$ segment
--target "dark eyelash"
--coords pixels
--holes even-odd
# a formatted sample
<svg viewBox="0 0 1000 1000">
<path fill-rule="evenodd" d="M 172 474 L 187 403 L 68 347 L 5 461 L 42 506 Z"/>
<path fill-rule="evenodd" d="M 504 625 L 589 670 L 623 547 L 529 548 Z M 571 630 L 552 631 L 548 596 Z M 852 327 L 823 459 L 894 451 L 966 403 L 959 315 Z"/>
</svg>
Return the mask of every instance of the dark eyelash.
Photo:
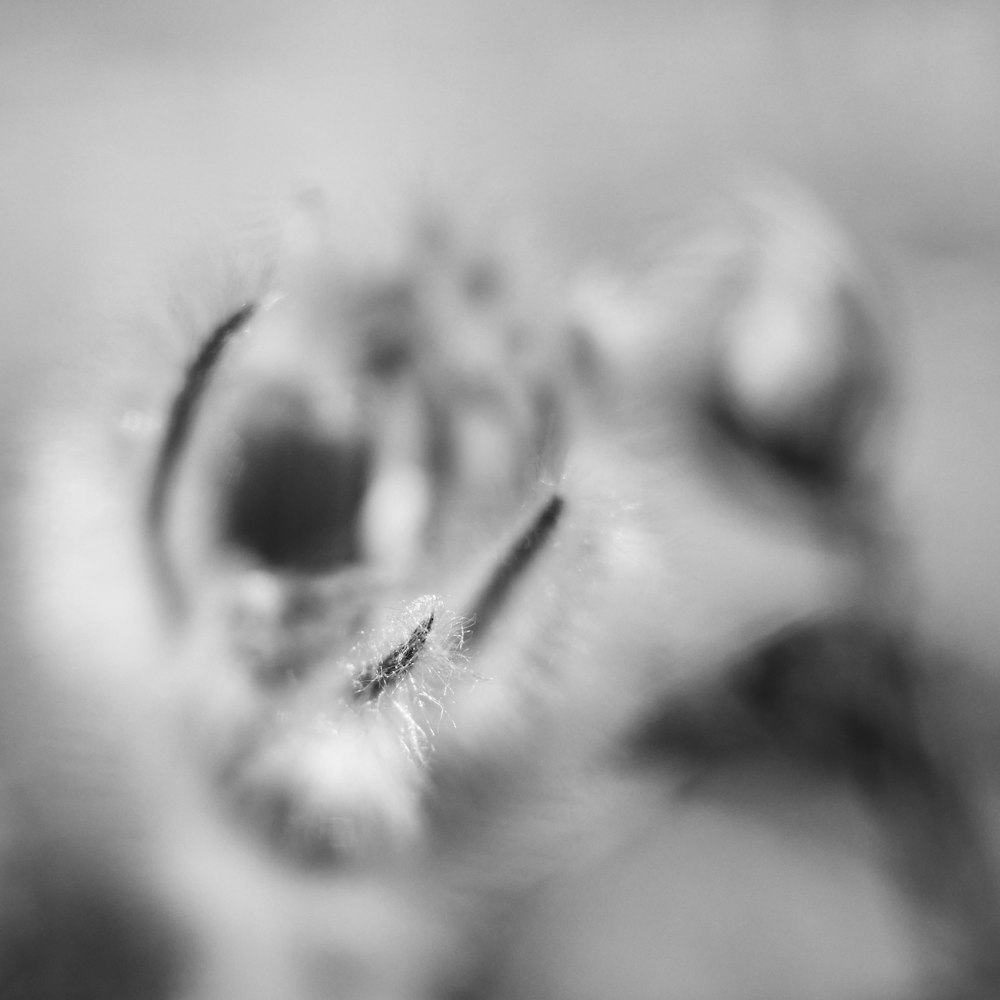
<svg viewBox="0 0 1000 1000">
<path fill-rule="evenodd" d="M 417 625 L 407 639 L 379 661 L 366 667 L 355 681 L 355 697 L 359 699 L 374 699 L 390 686 L 394 684 L 412 668 L 414 662 L 426 643 L 434 622 L 433 612 Z"/>
<path fill-rule="evenodd" d="M 542 507 L 492 573 L 478 597 L 473 603 L 468 619 L 469 623 L 463 635 L 463 643 L 467 646 L 474 637 L 481 637 L 502 607 L 518 578 L 545 545 L 559 521 L 565 506 L 565 500 L 555 493 Z M 410 636 L 379 661 L 367 665 L 356 679 L 354 692 L 357 699 L 373 699 L 394 684 L 412 668 L 417 657 L 424 648 L 434 622 L 432 613 L 415 627 Z"/>
<path fill-rule="evenodd" d="M 465 631 L 465 640 L 467 645 L 485 633 L 509 595 L 517 579 L 544 546 L 555 528 L 565 508 L 565 502 L 562 496 L 554 494 L 542 507 L 508 553 L 496 568 L 473 604 L 468 617 L 470 623 Z"/>
<path fill-rule="evenodd" d="M 187 368 L 182 386 L 172 402 L 165 432 L 161 442 L 152 479 L 147 516 L 153 539 L 159 549 L 170 481 L 193 424 L 210 377 L 225 349 L 232 339 L 246 324 L 256 309 L 256 302 L 244 305 L 217 326 L 205 340 Z M 158 561 L 163 562 L 162 553 Z"/>
</svg>

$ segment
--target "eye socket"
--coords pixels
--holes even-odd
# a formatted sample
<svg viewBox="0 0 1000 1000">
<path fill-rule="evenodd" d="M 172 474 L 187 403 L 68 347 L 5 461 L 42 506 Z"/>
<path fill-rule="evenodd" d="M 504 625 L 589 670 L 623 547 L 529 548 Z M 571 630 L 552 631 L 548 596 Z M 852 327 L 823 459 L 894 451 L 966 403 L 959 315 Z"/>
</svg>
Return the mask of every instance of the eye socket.
<svg viewBox="0 0 1000 1000">
<path fill-rule="evenodd" d="M 358 522 L 370 477 L 370 449 L 362 439 L 336 438 L 304 425 L 285 421 L 251 426 L 238 435 L 232 471 L 224 486 L 221 520 L 222 542 L 245 552 L 271 569 L 322 572 L 359 560 L 361 554 Z"/>
</svg>

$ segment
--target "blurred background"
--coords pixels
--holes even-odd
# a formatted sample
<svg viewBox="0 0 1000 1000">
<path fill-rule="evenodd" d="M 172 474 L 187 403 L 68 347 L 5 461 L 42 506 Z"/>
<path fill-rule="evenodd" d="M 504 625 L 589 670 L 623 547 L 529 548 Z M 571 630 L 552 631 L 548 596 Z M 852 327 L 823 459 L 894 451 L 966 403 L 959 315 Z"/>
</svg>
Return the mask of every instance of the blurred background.
<svg viewBox="0 0 1000 1000">
<path fill-rule="evenodd" d="M 217 242 L 299 183 L 319 183 L 339 196 L 362 198 L 432 175 L 504 190 L 569 260 L 623 259 L 736 166 L 782 167 L 816 191 L 850 226 L 885 269 L 899 322 L 900 454 L 892 472 L 904 530 L 915 539 L 927 626 L 989 664 L 1000 655 L 1000 613 L 994 579 L 1000 564 L 1000 144 L 1000 6 L 984 0 L 831 3 L 820 0 L 716 0 L 712 2 L 501 0 L 285 0 L 281 4 L 227 0 L 4 0 L 0 12 L 0 341 L 5 421 L 21 421 L 32 402 L 32 374 L 61 355 L 81 329 L 112 313 L 120 296 L 129 307 L 201 240 Z"/>
</svg>

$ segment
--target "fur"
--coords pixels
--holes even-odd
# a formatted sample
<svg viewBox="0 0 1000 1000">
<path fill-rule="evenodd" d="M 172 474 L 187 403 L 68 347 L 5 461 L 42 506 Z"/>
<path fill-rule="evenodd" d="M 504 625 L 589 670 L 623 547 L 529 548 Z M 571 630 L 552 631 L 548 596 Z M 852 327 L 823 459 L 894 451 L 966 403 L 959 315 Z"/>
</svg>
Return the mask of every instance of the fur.
<svg viewBox="0 0 1000 1000">
<path fill-rule="evenodd" d="M 557 901 L 661 835 L 679 851 L 671 888 L 655 903 L 670 961 L 631 986 L 631 996 L 833 996 L 856 941 L 851 908 L 834 892 L 823 858 L 841 857 L 868 935 L 847 996 L 986 996 L 999 982 L 989 946 L 999 922 L 988 837 L 949 736 L 955 720 L 927 721 L 923 657 L 900 608 L 905 589 L 878 475 L 889 368 L 880 301 L 849 242 L 810 199 L 783 182 L 741 190 L 639 278 L 570 280 L 480 233 L 466 237 L 435 213 L 421 212 L 395 245 L 345 252 L 317 195 L 299 198 L 266 266 L 240 282 L 195 336 L 142 323 L 103 350 L 82 394 L 44 416 L 30 449 L 29 484 L 19 522 L 24 627 L 8 680 L 0 877 L 0 995 L 22 997 L 402 997 L 607 995 L 596 971 L 588 989 Z M 776 932 L 796 924 L 797 888 L 780 877 L 765 891 L 739 874 L 739 860 L 779 872 L 786 837 L 803 849 L 790 863 L 820 916 L 790 947 L 744 948 L 733 915 L 754 904 Z M 687 905 L 684 864 L 702 875 L 698 929 L 677 930 L 677 907 Z M 791 816 L 797 801 L 825 802 L 833 832 L 804 834 Z M 534 928 L 574 965 L 561 980 L 540 957 Z M 730 898 L 716 873 L 736 865 Z"/>
</svg>

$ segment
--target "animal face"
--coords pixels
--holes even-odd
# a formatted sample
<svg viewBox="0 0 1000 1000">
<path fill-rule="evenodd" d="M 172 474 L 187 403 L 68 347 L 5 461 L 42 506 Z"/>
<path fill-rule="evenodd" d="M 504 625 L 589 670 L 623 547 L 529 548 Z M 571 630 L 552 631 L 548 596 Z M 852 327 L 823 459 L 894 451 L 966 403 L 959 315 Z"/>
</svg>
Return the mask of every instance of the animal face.
<svg viewBox="0 0 1000 1000">
<path fill-rule="evenodd" d="M 313 196 L 295 206 L 265 271 L 187 338 L 141 327 L 104 353 L 96 405 L 71 407 L 44 421 L 26 514 L 27 631 L 38 668 L 25 687 L 56 707 L 35 735 L 19 737 L 30 819 L 8 853 L 43 867 L 52 849 L 31 831 L 73 848 L 67 874 L 10 879 L 24 898 L 44 901 L 11 939 L 9 965 L 30 996 L 56 996 L 73 982 L 82 996 L 428 996 L 538 991 L 504 971 L 523 950 L 514 929 L 550 881 L 615 853 L 647 818 L 649 797 L 669 800 L 657 822 L 677 834 L 687 863 L 758 844 L 740 808 L 716 848 L 699 849 L 699 807 L 744 772 L 763 801 L 788 801 L 787 769 L 799 770 L 838 815 L 862 810 L 864 831 L 893 855 L 949 866 L 960 853 L 987 867 L 962 785 L 927 745 L 902 614 L 891 529 L 880 494 L 878 436 L 888 385 L 879 302 L 847 241 L 806 197 L 782 185 L 729 199 L 654 267 L 632 279 L 560 279 L 530 254 L 504 252 L 501 240 L 467 240 L 432 213 L 407 226 L 390 254 L 344 250 Z M 874 990 L 917 981 L 921 965 L 891 932 L 873 935 Z M 993 923 L 991 891 L 947 902 L 931 887 L 919 903 L 961 925 Z M 87 947 L 86 911 L 97 899 L 121 953 Z M 877 884 L 896 885 L 879 849 L 863 848 L 851 863 Z M 916 800 L 929 818 L 925 835 L 902 847 L 901 819 Z M 819 936 L 835 953 L 851 935 L 837 906 Z M 708 936 L 731 934 L 732 905 L 723 901 Z M 674 952 L 675 969 L 650 980 L 686 982 L 688 953 Z M 829 911 L 823 875 L 805 879 Z M 793 892 L 768 897 L 786 920 Z M 893 925 L 910 905 L 879 903 Z M 94 760 L 68 781 L 67 761 Z"/>
</svg>

